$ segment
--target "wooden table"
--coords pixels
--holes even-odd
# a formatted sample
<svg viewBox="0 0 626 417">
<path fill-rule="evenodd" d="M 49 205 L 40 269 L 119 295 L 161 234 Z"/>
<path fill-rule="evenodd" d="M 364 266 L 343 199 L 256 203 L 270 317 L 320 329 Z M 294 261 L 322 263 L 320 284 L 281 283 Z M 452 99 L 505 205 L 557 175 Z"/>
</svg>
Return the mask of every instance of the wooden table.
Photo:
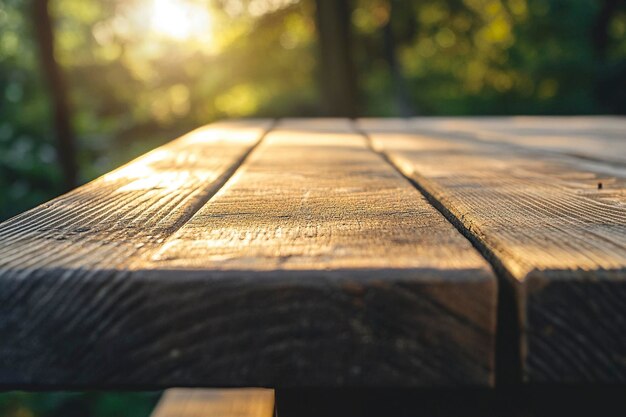
<svg viewBox="0 0 626 417">
<path fill-rule="evenodd" d="M 0 386 L 54 389 L 60 388 L 271 387 L 287 390 L 350 387 L 462 390 L 507 387 L 626 384 L 626 119 L 614 117 L 506 118 L 330 119 L 247 120 L 222 122 L 198 129 L 90 183 L 0 225 Z"/>
</svg>

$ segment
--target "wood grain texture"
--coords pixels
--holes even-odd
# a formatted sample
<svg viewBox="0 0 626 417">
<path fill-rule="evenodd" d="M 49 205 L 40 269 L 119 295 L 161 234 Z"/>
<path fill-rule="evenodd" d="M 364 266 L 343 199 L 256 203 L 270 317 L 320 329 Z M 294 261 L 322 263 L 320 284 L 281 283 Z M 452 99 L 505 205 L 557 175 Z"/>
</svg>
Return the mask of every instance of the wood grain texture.
<svg viewBox="0 0 626 417">
<path fill-rule="evenodd" d="M 445 133 L 459 134 L 486 142 L 502 143 L 540 150 L 544 152 L 558 153 L 589 160 L 598 160 L 605 163 L 626 164 L 626 124 L 622 118 L 613 116 L 539 117 L 517 116 L 519 117 L 444 117 L 420 118 L 415 121 L 415 128 L 422 132 Z"/>
<path fill-rule="evenodd" d="M 117 332 L 118 324 L 130 316 L 141 293 L 133 293 L 127 272 L 135 261 L 152 250 L 181 225 L 219 188 L 270 126 L 270 121 L 235 121 L 215 124 L 192 132 L 88 184 L 1 224 L 0 229 L 0 357 L 0 384 L 78 384 L 91 379 L 81 366 L 89 364 L 105 372 L 109 362 L 88 357 L 91 350 L 108 338 L 133 336 Z"/>
<path fill-rule="evenodd" d="M 187 176 L 162 189 L 154 185 L 153 172 L 116 186 L 131 194 L 122 202 L 93 185 L 91 194 L 83 189 L 2 226 L 2 269 L 0 273 L 0 385 L 52 387 L 289 386 L 433 386 L 490 385 L 493 380 L 496 282 L 490 267 L 470 245 L 398 172 L 370 149 L 346 120 L 283 121 L 280 129 L 269 134 L 225 185 L 193 216 L 201 201 L 181 203 L 176 211 L 165 205 L 155 215 L 150 206 L 131 203 L 151 192 L 168 201 L 194 184 Z M 196 154 L 198 166 L 228 159 L 220 146 L 201 152 L 193 145 L 186 154 L 179 149 L 169 154 L 174 162 L 182 158 L 181 169 L 189 171 L 187 159 Z M 128 169 L 112 176 L 122 181 L 136 170 Z M 181 219 L 166 220 L 180 212 Z M 135 234 L 125 231 L 132 224 Z M 202 187 L 213 187 L 203 179 Z"/>
<path fill-rule="evenodd" d="M 270 126 L 268 121 L 240 121 L 215 124 L 192 132 L 88 184 L 1 224 L 0 229 L 0 267 L 4 270 L 25 270 L 54 267 L 75 268 L 123 267 L 128 265 L 137 254 L 157 245 L 185 222 L 216 191 L 238 166 L 243 157 L 255 145 Z"/>
<path fill-rule="evenodd" d="M 189 389 L 179 388 L 166 390 L 150 417 L 274 417 L 274 390 L 253 388 L 243 389 Z"/>
<path fill-rule="evenodd" d="M 172 312 L 175 302 L 179 310 L 148 327 L 155 334 L 185 318 L 194 326 L 177 329 L 169 338 L 152 347 L 152 355 L 167 357 L 167 352 L 177 351 L 177 360 L 195 364 L 197 368 L 180 374 L 181 382 L 248 384 L 259 386 L 428 385 L 490 384 L 492 377 L 496 286 L 488 265 L 471 246 L 407 181 L 368 147 L 363 137 L 353 133 L 346 121 L 329 121 L 332 130 L 315 123 L 307 127 L 307 121 L 290 121 L 268 135 L 237 174 L 153 256 L 135 276 L 139 281 L 157 277 L 170 285 L 176 297 L 159 296 Z M 158 369 L 144 365 L 142 372 L 161 379 Z M 211 334 L 221 334 L 219 338 L 207 338 Z"/>
<path fill-rule="evenodd" d="M 591 161 L 559 153 L 539 152 L 534 144 L 527 148 L 483 141 L 451 133 L 436 134 L 431 128 L 425 135 L 422 121 L 389 120 L 384 122 L 372 120 L 358 124 L 371 136 L 374 147 L 385 154 L 406 175 L 410 177 L 448 213 L 450 218 L 470 235 L 514 288 L 523 333 L 521 350 L 524 378 L 534 382 L 626 382 L 626 335 L 621 331 L 626 323 L 626 168 L 614 162 L 603 164 L 599 162 L 600 153 Z"/>
</svg>

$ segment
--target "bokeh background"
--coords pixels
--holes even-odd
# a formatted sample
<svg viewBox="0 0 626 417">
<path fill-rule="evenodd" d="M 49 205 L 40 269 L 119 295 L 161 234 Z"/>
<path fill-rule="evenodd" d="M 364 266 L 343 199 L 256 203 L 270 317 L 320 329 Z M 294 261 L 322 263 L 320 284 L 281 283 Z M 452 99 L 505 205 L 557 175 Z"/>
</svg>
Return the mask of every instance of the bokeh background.
<svg viewBox="0 0 626 417">
<path fill-rule="evenodd" d="M 626 114 L 626 0 L 95 0 L 0 0 L 0 220 L 6 219 L 108 171 L 186 131 L 218 119 L 240 117 L 478 115 L 523 114 Z M 79 409 L 82 416 L 142 416 L 148 413 L 157 394 L 41 394 L 13 393 L 0 395 L 0 415 L 9 417 L 70 416 L 68 409 Z"/>
<path fill-rule="evenodd" d="M 626 112 L 626 2 L 622 0 L 269 0 L 0 0 L 0 219 L 7 218 L 89 180 L 192 128 L 220 118 L 343 114 L 371 116 L 525 114 L 622 114 Z"/>
<path fill-rule="evenodd" d="M 161 394 L 157 392 L 126 393 L 122 392 L 58 392 L 52 393 L 36 392 L 9 392 L 0 394 L 0 416 L 5 417 L 149 417 Z"/>
</svg>

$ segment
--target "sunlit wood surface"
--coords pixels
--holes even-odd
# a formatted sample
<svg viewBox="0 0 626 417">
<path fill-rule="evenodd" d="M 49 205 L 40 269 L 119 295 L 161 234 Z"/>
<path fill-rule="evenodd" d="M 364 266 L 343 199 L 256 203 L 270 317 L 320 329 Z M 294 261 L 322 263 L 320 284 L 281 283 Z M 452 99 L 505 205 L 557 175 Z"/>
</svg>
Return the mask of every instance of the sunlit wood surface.
<svg viewBox="0 0 626 417">
<path fill-rule="evenodd" d="M 530 382 L 626 382 L 626 283 L 625 119 L 598 118 L 484 118 L 367 119 L 356 122 L 340 119 L 224 122 L 202 128 L 84 186 L 0 225 L 0 386 L 40 387 L 303 386 L 492 386 L 496 377 L 515 382 L 519 376 Z"/>
<path fill-rule="evenodd" d="M 351 131 L 348 121 L 335 121 L 333 131 L 316 130 L 316 126 L 284 121 L 267 136 L 243 167 L 208 204 L 203 207 L 156 252 L 136 276 L 170 278 L 174 269 L 178 277 L 201 279 L 211 270 L 214 286 L 194 288 L 194 302 L 180 307 L 181 313 L 196 314 L 199 303 L 214 312 L 199 324 L 206 329 L 219 327 L 224 321 L 239 329 L 235 336 L 207 342 L 201 338 L 186 337 L 188 347 L 212 353 L 198 360 L 207 375 L 218 375 L 225 367 L 236 382 L 254 381 L 258 383 L 332 385 L 368 383 L 387 384 L 438 385 L 470 383 L 486 384 L 492 381 L 496 283 L 487 263 L 424 197 L 367 145 L 365 138 Z M 218 356 L 221 350 L 238 352 L 236 365 L 233 358 Z M 241 305 L 240 309 L 217 308 L 227 302 Z"/>
<path fill-rule="evenodd" d="M 625 129 L 623 117 L 517 117 L 437 118 L 420 118 L 417 122 L 420 133 L 442 133 L 465 137 L 489 143 L 493 143 L 517 145 L 523 148 L 533 148 L 550 153 L 559 153 L 590 160 L 598 160 L 602 163 L 626 163 L 626 150 Z"/>
<path fill-rule="evenodd" d="M 151 417 L 274 417 L 274 391 L 269 389 L 171 389 L 164 392 Z"/>
<path fill-rule="evenodd" d="M 413 120 L 363 121 L 359 124 L 371 137 L 375 148 L 387 155 L 391 162 L 412 179 L 450 213 L 451 220 L 460 224 L 491 260 L 515 291 L 518 311 L 522 332 L 520 351 L 525 379 L 543 382 L 626 381 L 626 338 L 622 331 L 626 325 L 626 165 L 626 120 L 614 118 L 521 118 L 517 119 L 455 119 Z M 490 132 L 489 141 L 485 140 L 485 132 Z"/>
</svg>

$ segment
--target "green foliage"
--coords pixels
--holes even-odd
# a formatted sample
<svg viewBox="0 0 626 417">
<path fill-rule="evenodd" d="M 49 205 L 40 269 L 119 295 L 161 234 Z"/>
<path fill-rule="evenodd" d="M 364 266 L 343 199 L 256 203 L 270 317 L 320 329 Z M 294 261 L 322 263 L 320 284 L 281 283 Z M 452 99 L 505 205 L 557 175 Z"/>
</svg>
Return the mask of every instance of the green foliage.
<svg viewBox="0 0 626 417">
<path fill-rule="evenodd" d="M 417 2 L 381 0 L 358 0 L 353 19 L 359 41 L 359 68 L 368 69 L 360 74 L 364 79 L 365 111 L 370 115 L 394 114 L 394 91 L 389 82 L 391 76 L 389 63 L 381 58 L 384 46 L 382 36 L 384 26 L 390 23 L 396 36 L 396 47 L 403 77 L 407 80 L 414 108 L 423 114 L 449 114 L 470 115 L 493 114 L 566 114 L 624 113 L 626 109 L 625 83 L 626 75 L 626 7 L 623 2 L 611 14 L 607 28 L 602 27 L 599 17 L 602 1 L 588 0 L 425 0 Z M 606 52 L 594 39 L 595 30 L 607 31 Z M 379 60 L 371 60 L 377 53 Z"/>
<path fill-rule="evenodd" d="M 81 393 L 71 392 L 39 393 L 16 392 L 0 393 L 0 415 L 4 417 L 149 417 L 160 395 L 159 393 L 153 392 L 132 393 L 90 392 Z"/>
<path fill-rule="evenodd" d="M 178 0 L 183 6 L 211 17 L 202 31 L 180 40 L 177 33 L 162 33 L 172 26 L 170 20 L 154 22 L 155 6 L 160 0 L 51 0 L 51 13 L 55 23 L 55 55 L 62 68 L 70 90 L 73 124 L 79 135 L 79 158 L 82 182 L 91 179 L 192 128 L 223 118 L 249 116 L 276 116 L 292 114 L 309 114 L 316 110 L 316 87 L 312 81 L 315 61 L 313 48 L 314 28 L 310 3 L 290 1 L 220 1 Z M 0 161 L 0 220 L 25 210 L 58 194 L 61 187 L 60 171 L 57 165 L 48 89 L 42 80 L 29 12 L 29 1 L 0 0 Z M 160 19 L 171 19 L 167 14 Z"/>
<path fill-rule="evenodd" d="M 32 36 L 25 36 L 24 29 L 27 24 L 23 2 L 16 0 L 0 0 L 0 79 L 0 220 L 17 210 L 30 207 L 51 195 L 45 190 L 58 188 L 60 180 L 55 160 L 55 153 L 50 133 L 49 106 L 47 96 L 41 80 Z"/>
<path fill-rule="evenodd" d="M 56 56 L 69 85 L 74 125 L 80 139 L 79 154 L 82 181 L 87 181 L 184 131 L 220 118 L 250 116 L 314 116 L 320 113 L 316 71 L 315 0 L 49 0 L 55 25 Z M 624 113 L 626 109 L 626 11 L 623 1 L 602 21 L 601 7 L 609 2 L 579 0 L 354 0 L 352 17 L 356 66 L 363 115 L 436 114 L 535 114 Z M 56 155 L 48 90 L 42 79 L 29 11 L 30 1 L 0 0 L 0 219 L 7 218 L 59 193 L 61 181 Z M 393 35 L 392 45 L 384 33 Z M 606 39 L 598 38 L 598 33 L 606 33 Z"/>
</svg>

